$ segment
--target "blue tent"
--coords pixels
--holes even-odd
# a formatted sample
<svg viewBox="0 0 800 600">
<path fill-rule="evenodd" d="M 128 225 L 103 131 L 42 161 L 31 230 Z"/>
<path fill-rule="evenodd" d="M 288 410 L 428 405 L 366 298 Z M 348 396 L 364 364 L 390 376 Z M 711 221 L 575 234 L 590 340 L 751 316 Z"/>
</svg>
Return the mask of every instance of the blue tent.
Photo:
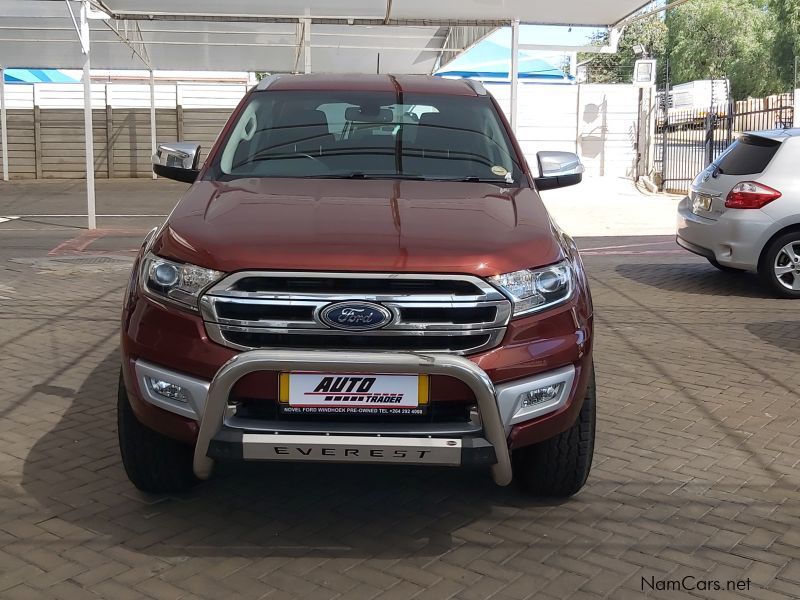
<svg viewBox="0 0 800 600">
<path fill-rule="evenodd" d="M 78 81 L 70 77 L 58 70 L 52 69 L 28 69 L 10 68 L 4 70 L 4 81 L 8 83 L 74 83 Z"/>
<path fill-rule="evenodd" d="M 434 74 L 445 77 L 458 77 L 499 80 L 508 80 L 510 68 L 510 49 L 491 40 L 484 40 L 472 49 L 456 58 Z M 566 74 L 562 70 L 526 51 L 520 51 L 518 68 L 520 80 L 528 82 L 569 84 L 574 82 L 574 78 Z"/>
</svg>

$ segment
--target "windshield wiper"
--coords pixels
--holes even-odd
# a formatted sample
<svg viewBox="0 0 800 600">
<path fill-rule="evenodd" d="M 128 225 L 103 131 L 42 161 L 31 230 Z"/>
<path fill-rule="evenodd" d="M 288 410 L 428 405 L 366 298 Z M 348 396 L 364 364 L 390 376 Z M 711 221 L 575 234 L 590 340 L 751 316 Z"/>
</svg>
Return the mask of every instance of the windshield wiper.
<svg viewBox="0 0 800 600">
<path fill-rule="evenodd" d="M 352 172 L 348 173 L 336 173 L 316 175 L 308 175 L 307 178 L 328 179 L 365 179 L 363 180 L 379 179 L 383 180 L 387 179 L 410 180 L 416 180 L 423 181 L 427 179 L 424 176 L 407 174 L 394 174 L 390 173 L 384 174 L 372 174 L 360 172 Z"/>
<path fill-rule="evenodd" d="M 475 176 L 466 176 L 468 177 L 456 178 L 430 178 L 429 181 L 437 181 L 481 183 L 487 183 L 505 186 L 513 183 L 513 181 L 509 181 L 505 179 L 497 178 L 483 178 Z"/>
</svg>

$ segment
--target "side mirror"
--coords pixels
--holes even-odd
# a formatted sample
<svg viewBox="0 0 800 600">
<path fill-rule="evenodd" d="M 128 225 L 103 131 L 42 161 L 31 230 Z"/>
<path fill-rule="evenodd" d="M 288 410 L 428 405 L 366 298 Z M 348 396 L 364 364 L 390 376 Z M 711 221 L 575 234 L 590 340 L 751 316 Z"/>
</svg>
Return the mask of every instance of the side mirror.
<svg viewBox="0 0 800 600">
<path fill-rule="evenodd" d="M 579 157 L 575 153 L 555 151 L 544 151 L 536 153 L 541 175 L 535 181 L 538 190 L 547 190 L 574 185 L 581 182 L 584 169 Z"/>
<path fill-rule="evenodd" d="M 168 144 L 159 145 L 157 152 L 152 156 L 153 170 L 159 176 L 187 183 L 193 183 L 196 179 L 199 172 L 198 164 L 200 155 L 200 144 L 188 142 L 176 142 Z"/>
</svg>

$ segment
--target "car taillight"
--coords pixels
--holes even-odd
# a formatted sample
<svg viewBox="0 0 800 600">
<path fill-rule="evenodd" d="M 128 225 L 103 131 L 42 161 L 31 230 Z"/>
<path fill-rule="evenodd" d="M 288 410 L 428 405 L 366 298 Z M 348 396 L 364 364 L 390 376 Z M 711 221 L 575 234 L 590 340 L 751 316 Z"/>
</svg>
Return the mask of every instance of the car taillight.
<svg viewBox="0 0 800 600">
<path fill-rule="evenodd" d="M 759 209 L 782 195 L 779 191 L 764 185 L 754 182 L 747 181 L 739 183 L 733 187 L 726 198 L 725 207 L 729 208 L 744 209 Z"/>
</svg>

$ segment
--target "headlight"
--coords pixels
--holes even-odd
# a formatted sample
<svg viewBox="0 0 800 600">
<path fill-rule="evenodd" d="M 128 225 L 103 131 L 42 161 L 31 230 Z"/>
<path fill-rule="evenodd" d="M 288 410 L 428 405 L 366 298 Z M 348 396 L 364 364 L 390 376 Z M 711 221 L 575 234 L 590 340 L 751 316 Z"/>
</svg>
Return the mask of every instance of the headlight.
<svg viewBox="0 0 800 600">
<path fill-rule="evenodd" d="M 502 290 L 513 301 L 513 316 L 536 312 L 563 302 L 571 297 L 574 285 L 573 281 L 574 277 L 573 269 L 568 261 L 563 262 L 543 268 L 523 270 L 491 277 L 490 281 Z"/>
<path fill-rule="evenodd" d="M 142 262 L 141 280 L 146 292 L 154 296 L 171 301 L 187 308 L 197 310 L 199 295 L 206 288 L 223 277 L 225 273 L 185 263 L 178 263 L 157 256 L 151 253 L 147 253 Z"/>
</svg>

